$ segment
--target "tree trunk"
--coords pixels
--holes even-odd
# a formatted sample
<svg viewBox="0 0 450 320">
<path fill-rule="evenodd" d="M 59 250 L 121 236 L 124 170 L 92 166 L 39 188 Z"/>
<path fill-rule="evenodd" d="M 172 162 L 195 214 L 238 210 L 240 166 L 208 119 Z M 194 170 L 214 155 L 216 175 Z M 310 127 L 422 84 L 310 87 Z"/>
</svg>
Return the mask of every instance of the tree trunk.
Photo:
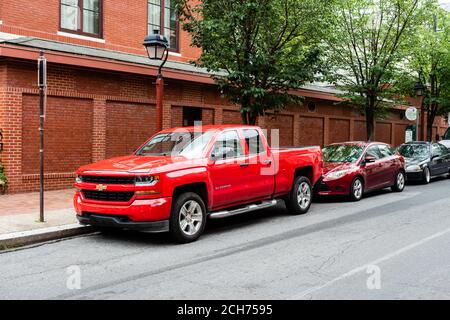
<svg viewBox="0 0 450 320">
<path fill-rule="evenodd" d="M 433 104 L 432 104 L 429 111 L 427 113 L 427 134 L 426 132 L 427 138 L 426 136 L 427 141 L 433 141 L 434 137 L 432 135 L 433 124 L 437 113 L 438 107 L 437 105 Z"/>
<path fill-rule="evenodd" d="M 430 112 L 427 117 L 427 127 L 426 140 L 430 142 L 433 141 L 432 133 L 432 129 L 434 121 L 434 117 L 433 119 L 431 119 Z"/>
<path fill-rule="evenodd" d="M 253 112 L 251 107 L 250 100 L 247 98 L 243 98 L 241 103 L 241 115 L 243 124 L 248 125 L 255 125 L 258 118 L 258 114 L 255 112 Z M 250 110 L 248 111 L 242 111 L 243 110 Z"/>
<path fill-rule="evenodd" d="M 368 96 L 370 97 L 367 97 L 367 102 L 365 110 L 366 121 L 366 125 L 367 141 L 373 141 L 375 138 L 375 133 L 374 135 L 375 127 L 375 116 L 374 109 L 375 103 L 375 99 L 376 98 Z"/>
</svg>

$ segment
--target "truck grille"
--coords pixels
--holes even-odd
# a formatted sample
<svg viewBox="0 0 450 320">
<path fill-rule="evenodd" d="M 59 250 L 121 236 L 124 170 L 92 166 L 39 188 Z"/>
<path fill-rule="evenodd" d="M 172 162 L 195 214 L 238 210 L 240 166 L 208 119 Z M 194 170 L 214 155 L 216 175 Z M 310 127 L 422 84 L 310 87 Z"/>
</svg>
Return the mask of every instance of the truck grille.
<svg viewBox="0 0 450 320">
<path fill-rule="evenodd" d="M 133 177 L 124 177 L 116 176 L 118 177 L 110 176 L 82 176 L 80 177 L 83 182 L 89 183 L 110 184 L 134 184 L 135 182 L 135 178 Z"/>
<path fill-rule="evenodd" d="M 118 192 L 100 191 L 86 190 L 82 190 L 83 194 L 86 199 L 102 201 L 128 202 L 133 196 L 135 192 Z"/>
</svg>

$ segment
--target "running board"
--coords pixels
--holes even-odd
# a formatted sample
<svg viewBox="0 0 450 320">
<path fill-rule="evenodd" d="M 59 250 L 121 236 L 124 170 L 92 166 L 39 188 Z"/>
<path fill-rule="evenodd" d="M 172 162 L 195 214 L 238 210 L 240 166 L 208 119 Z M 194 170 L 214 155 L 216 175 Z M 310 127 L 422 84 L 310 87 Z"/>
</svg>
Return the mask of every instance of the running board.
<svg viewBox="0 0 450 320">
<path fill-rule="evenodd" d="M 212 219 L 218 219 L 228 217 L 245 213 L 263 209 L 271 207 L 276 206 L 278 202 L 277 200 L 272 200 L 270 201 L 266 201 L 259 204 L 253 204 L 233 210 L 227 211 L 229 210 L 220 211 L 211 213 L 209 216 Z"/>
</svg>

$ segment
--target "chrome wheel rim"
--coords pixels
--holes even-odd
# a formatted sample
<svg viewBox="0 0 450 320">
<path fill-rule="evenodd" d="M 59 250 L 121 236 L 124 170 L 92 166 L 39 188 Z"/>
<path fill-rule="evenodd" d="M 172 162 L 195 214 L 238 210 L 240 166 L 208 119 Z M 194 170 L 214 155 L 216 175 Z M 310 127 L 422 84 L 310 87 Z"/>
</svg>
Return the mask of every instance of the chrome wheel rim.
<svg viewBox="0 0 450 320">
<path fill-rule="evenodd" d="M 427 168 L 425 168 L 425 178 L 427 183 L 430 182 L 431 177 L 430 172 L 431 171 Z"/>
<path fill-rule="evenodd" d="M 307 209 L 311 201 L 311 190 L 309 184 L 305 182 L 302 182 L 299 186 L 297 192 L 297 200 L 299 205 L 302 210 Z"/>
<path fill-rule="evenodd" d="M 188 200 L 182 207 L 180 211 L 179 219 L 179 223 L 181 231 L 185 234 L 191 236 L 197 233 L 200 229 L 203 223 L 203 214 L 202 209 L 199 203 L 194 200 Z"/>
<path fill-rule="evenodd" d="M 356 199 L 360 199 L 362 195 L 362 182 L 358 179 L 354 181 L 353 186 L 353 193 Z"/>
<path fill-rule="evenodd" d="M 399 190 L 402 190 L 404 187 L 405 183 L 405 179 L 403 173 L 399 173 L 397 177 L 397 186 Z"/>
</svg>

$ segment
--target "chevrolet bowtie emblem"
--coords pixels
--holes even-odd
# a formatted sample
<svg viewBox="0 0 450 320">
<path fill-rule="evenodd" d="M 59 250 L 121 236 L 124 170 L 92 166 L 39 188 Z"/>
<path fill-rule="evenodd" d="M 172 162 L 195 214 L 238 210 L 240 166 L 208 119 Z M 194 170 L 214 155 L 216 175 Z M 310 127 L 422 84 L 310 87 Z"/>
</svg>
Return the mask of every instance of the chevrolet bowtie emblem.
<svg viewBox="0 0 450 320">
<path fill-rule="evenodd" d="M 107 186 L 101 184 L 97 184 L 99 185 L 96 185 L 96 190 L 99 191 L 105 191 L 107 188 Z"/>
</svg>

